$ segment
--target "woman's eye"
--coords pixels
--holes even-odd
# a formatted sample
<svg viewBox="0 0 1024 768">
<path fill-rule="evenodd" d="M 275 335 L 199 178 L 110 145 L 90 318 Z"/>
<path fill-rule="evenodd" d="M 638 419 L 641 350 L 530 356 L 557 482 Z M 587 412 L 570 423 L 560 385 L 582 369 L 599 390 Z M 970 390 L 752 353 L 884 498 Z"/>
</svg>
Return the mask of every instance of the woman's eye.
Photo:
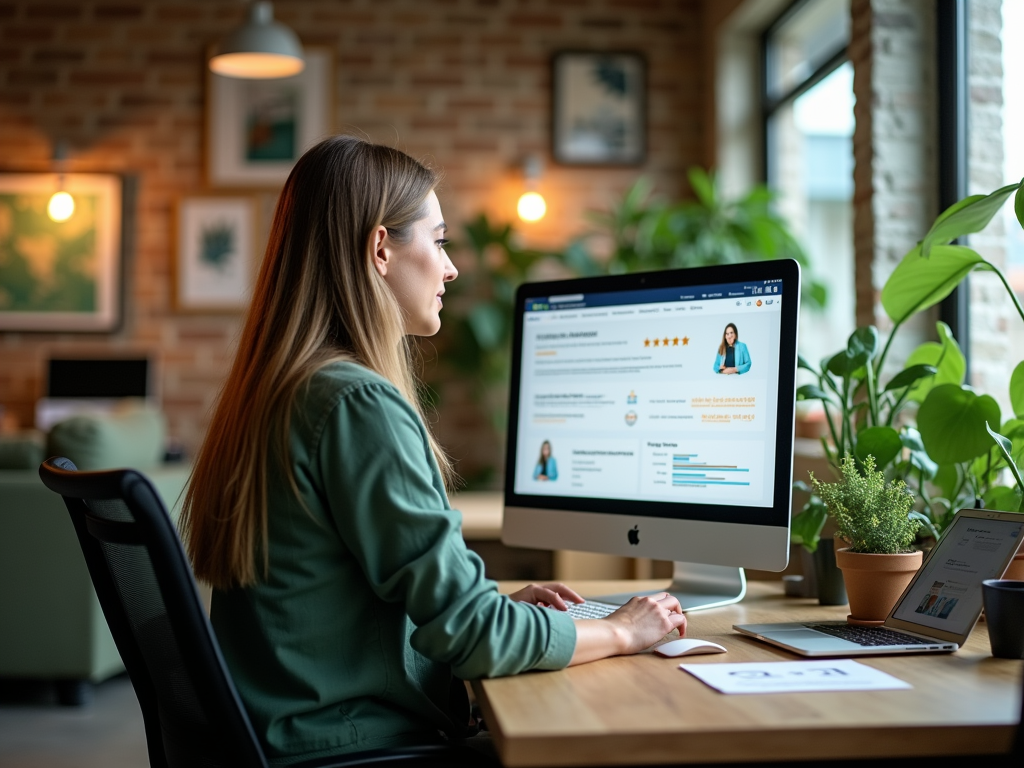
<svg viewBox="0 0 1024 768">
<path fill-rule="evenodd" d="M 436 241 L 435 242 L 438 247 L 439 248 L 443 248 L 450 242 L 449 239 L 440 239 Z"/>
</svg>

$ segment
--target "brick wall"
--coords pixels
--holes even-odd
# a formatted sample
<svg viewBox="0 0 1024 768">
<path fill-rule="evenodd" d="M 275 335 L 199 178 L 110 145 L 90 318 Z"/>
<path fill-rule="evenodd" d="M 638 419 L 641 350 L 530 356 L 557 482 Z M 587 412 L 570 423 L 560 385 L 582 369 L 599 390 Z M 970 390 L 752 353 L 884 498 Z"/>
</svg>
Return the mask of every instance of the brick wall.
<svg viewBox="0 0 1024 768">
<path fill-rule="evenodd" d="M 854 149 L 854 238 L 858 325 L 877 324 L 884 335 L 892 327 L 879 302 L 880 289 L 905 253 L 924 235 L 937 213 L 936 100 L 935 8 L 932 0 L 853 0 L 850 54 L 854 67 L 855 120 Z M 900 331 L 888 361 L 897 367 L 924 337 L 934 335 L 932 318 L 919 316 Z"/>
<path fill-rule="evenodd" d="M 968 86 L 969 90 L 968 155 L 969 194 L 987 194 L 1011 180 L 1003 178 L 1003 72 L 1001 36 L 1002 26 L 1001 0 L 973 0 L 968 7 Z M 1000 281 L 992 273 L 976 273 L 970 277 L 970 325 L 971 383 L 981 391 L 998 399 L 1005 419 L 1012 411 L 1007 390 L 1013 365 L 1020 360 L 1011 354 L 1011 335 L 1021 333 L 1020 321 Z M 1001 269 L 1006 267 L 1006 232 L 1002 216 L 997 216 L 984 232 L 969 236 L 970 245 Z"/>
<path fill-rule="evenodd" d="M 630 49 L 645 52 L 649 69 L 649 155 L 644 169 L 595 170 L 548 167 L 540 185 L 549 202 L 549 217 L 521 234 L 531 244 L 558 245 L 583 228 L 582 211 L 612 202 L 642 171 L 653 176 L 661 192 L 680 195 L 687 166 L 704 160 L 701 0 L 278 0 L 277 17 L 294 28 L 305 43 L 332 47 L 336 56 L 334 127 L 392 144 L 445 168 L 447 180 L 440 196 L 448 221 L 458 223 L 483 210 L 498 220 L 511 220 L 522 180 L 516 163 L 530 151 L 548 157 L 550 54 L 559 49 Z M 144 351 L 155 355 L 171 434 L 192 449 L 201 438 L 206 416 L 230 358 L 239 317 L 174 314 L 170 305 L 170 235 L 175 199 L 203 189 L 202 146 L 205 49 L 239 22 L 242 6 L 237 0 L 62 2 L 0 0 L 0 170 L 48 170 L 54 140 L 64 138 L 71 147 L 69 170 L 139 174 L 137 243 L 128 265 L 124 329 L 113 335 L 0 334 L 0 402 L 30 425 L 46 358 L 56 354 Z M 469 455 L 488 439 L 486 429 L 457 448 Z M 273 206 L 273 193 L 264 194 L 264 208 Z"/>
</svg>

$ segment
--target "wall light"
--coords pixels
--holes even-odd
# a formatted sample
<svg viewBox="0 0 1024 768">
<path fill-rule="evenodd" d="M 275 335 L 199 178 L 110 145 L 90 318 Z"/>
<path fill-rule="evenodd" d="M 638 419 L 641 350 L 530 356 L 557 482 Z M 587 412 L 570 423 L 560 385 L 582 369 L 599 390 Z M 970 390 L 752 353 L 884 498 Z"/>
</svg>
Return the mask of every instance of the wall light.
<svg viewBox="0 0 1024 768">
<path fill-rule="evenodd" d="M 273 20 L 273 6 L 271 2 L 260 0 L 250 3 L 248 20 L 222 40 L 209 64 L 210 70 L 217 74 L 235 78 L 254 79 L 268 79 L 288 77 L 302 72 L 305 66 L 303 48 L 297 36 L 290 28 Z"/>
<path fill-rule="evenodd" d="M 526 190 L 520 197 L 517 204 L 517 212 L 521 220 L 525 222 L 537 222 L 545 216 L 547 208 L 546 202 L 541 194 L 536 191 L 536 185 L 542 173 L 543 165 L 541 159 L 535 155 L 530 155 L 523 162 L 523 173 Z"/>
<path fill-rule="evenodd" d="M 65 169 L 68 151 L 65 141 L 57 141 L 54 146 L 53 162 L 58 174 L 58 189 L 51 197 L 47 206 L 47 214 L 54 222 L 62 222 L 67 220 L 73 215 L 75 208 L 74 198 L 64 189 L 65 183 Z"/>
</svg>

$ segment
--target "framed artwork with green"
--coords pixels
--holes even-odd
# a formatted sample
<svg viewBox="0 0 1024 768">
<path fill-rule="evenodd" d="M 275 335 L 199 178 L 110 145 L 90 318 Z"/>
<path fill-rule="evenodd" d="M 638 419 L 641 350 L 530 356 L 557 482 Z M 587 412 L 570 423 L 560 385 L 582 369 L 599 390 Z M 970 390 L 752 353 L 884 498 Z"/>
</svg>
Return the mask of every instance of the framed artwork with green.
<svg viewBox="0 0 1024 768">
<path fill-rule="evenodd" d="M 265 80 L 242 79 L 213 74 L 207 67 L 205 152 L 207 183 L 212 188 L 276 188 L 282 186 L 294 164 L 305 150 L 330 133 L 333 119 L 333 55 L 330 49 L 307 46 L 305 50 L 306 66 L 300 74 L 290 77 Z"/>
<path fill-rule="evenodd" d="M 53 332 L 111 332 L 120 325 L 122 257 L 123 179 L 114 174 L 0 173 L 0 331 Z"/>
<path fill-rule="evenodd" d="M 178 201 L 174 235 L 175 253 L 173 276 L 175 309 L 180 312 L 207 313 L 240 312 L 248 305 L 256 271 L 258 247 L 257 199 L 253 196 L 239 195 L 201 194 L 182 198 Z"/>
</svg>

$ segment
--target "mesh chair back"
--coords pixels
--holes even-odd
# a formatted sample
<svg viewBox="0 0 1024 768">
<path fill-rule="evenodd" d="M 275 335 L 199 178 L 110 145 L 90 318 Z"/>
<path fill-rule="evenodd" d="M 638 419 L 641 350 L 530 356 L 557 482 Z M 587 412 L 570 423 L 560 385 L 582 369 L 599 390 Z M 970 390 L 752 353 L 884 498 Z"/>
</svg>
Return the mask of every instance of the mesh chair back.
<svg viewBox="0 0 1024 768">
<path fill-rule="evenodd" d="M 144 476 L 132 470 L 78 472 L 68 459 L 50 459 L 39 468 L 43 484 L 63 497 L 75 527 L 102 609 L 140 701 L 145 723 L 152 768 L 219 768 L 223 766 L 266 768 L 265 758 L 229 675 L 202 604 L 177 532 L 157 492 Z"/>
</svg>

